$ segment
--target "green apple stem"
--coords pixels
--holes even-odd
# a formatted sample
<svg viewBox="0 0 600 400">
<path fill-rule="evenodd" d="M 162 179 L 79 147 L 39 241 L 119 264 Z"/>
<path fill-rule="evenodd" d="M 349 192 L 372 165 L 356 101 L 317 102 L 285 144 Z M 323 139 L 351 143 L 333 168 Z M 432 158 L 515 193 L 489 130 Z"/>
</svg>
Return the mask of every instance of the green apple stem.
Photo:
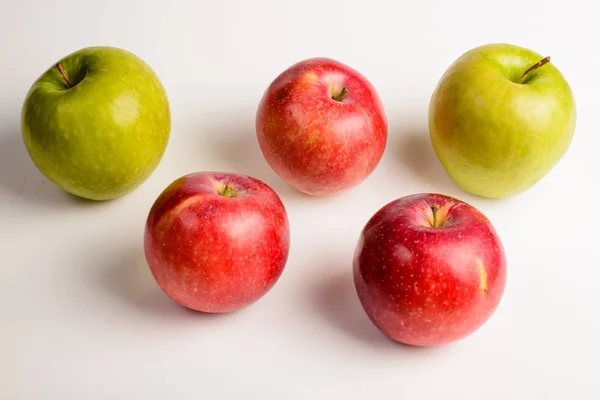
<svg viewBox="0 0 600 400">
<path fill-rule="evenodd" d="M 221 196 L 229 198 L 234 197 L 236 196 L 238 192 L 237 191 L 232 184 L 228 184 L 218 189 L 218 194 Z"/>
<path fill-rule="evenodd" d="M 432 227 L 436 228 L 439 227 L 438 215 L 439 207 L 437 204 L 433 204 L 431 207 L 431 208 L 433 215 Z"/>
<path fill-rule="evenodd" d="M 348 91 L 346 87 L 342 87 L 344 88 L 338 93 L 332 96 L 332 99 L 336 101 L 341 102 L 346 94 L 348 93 Z"/>
<path fill-rule="evenodd" d="M 58 63 L 57 62 L 56 67 L 62 76 L 63 78 L 69 86 L 71 88 L 74 86 L 72 82 L 65 71 L 60 63 Z"/>
<path fill-rule="evenodd" d="M 524 83 L 528 76 L 534 71 L 541 67 L 550 62 L 550 56 L 547 56 L 532 66 L 524 72 L 519 81 L 520 84 Z"/>
</svg>

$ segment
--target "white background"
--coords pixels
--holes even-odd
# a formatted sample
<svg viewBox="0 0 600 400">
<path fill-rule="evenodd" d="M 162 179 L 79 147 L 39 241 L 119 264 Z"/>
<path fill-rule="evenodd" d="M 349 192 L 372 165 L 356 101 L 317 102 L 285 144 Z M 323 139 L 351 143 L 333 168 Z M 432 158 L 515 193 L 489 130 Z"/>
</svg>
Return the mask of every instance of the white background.
<svg viewBox="0 0 600 400">
<path fill-rule="evenodd" d="M 5 399 L 441 399 L 599 399 L 600 345 L 599 176 L 599 30 L 593 1 L 324 1 L 97 1 L 2 1 L 0 7 L 0 261 L 0 398 Z M 429 191 L 453 195 L 471 203 L 488 215 L 501 235 L 508 257 L 509 277 L 505 295 L 495 315 L 477 333 L 453 345 L 423 349 L 400 346 L 382 336 L 365 316 L 355 295 L 351 272 L 352 253 L 362 226 L 379 207 L 400 196 Z M 73 199 L 43 178 L 30 161 L 20 138 L 20 107 L 30 85 L 48 67 L 68 53 L 90 45 L 110 45 L 130 49 L 154 67 L 169 93 L 173 114 L 172 137 L 161 165 L 145 184 L 129 196 L 112 202 L 92 203 Z M 577 100 L 578 124 L 572 147 L 558 166 L 532 190 L 510 200 L 492 201 L 470 196 L 453 184 L 436 159 L 428 140 L 426 115 L 430 95 L 441 74 L 463 51 L 489 42 L 511 42 L 549 56 L 570 82 Z M 268 295 L 241 312 L 224 316 L 206 316 L 179 308 L 159 290 L 148 270 L 143 256 L 142 235 L 147 211 L 163 188 L 180 175 L 203 170 L 228 170 L 257 176 L 277 190 L 287 206 L 292 230 L 291 256 L 281 279 Z M 316 200 L 289 189 L 267 166 L 255 140 L 254 117 L 259 98 L 272 79 L 290 64 L 315 55 L 335 58 L 358 69 L 375 85 L 385 105 L 389 121 L 389 143 L 380 166 L 362 185 L 341 195 Z"/>
</svg>

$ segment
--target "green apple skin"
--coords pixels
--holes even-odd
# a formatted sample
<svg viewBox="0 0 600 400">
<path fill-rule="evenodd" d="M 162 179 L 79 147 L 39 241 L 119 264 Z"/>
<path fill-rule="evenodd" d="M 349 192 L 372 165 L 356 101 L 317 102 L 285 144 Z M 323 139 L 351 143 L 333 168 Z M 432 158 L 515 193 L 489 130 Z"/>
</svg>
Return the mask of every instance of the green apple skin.
<svg viewBox="0 0 600 400">
<path fill-rule="evenodd" d="M 521 194 L 533 186 L 555 166 L 569 149 L 575 131 L 576 111 L 574 96 L 567 82 L 559 70 L 551 62 L 532 71 L 523 82 L 519 82 L 524 72 L 544 58 L 531 50 L 510 44 L 496 43 L 477 47 L 466 52 L 449 67 L 438 83 L 430 99 L 429 114 L 429 129 L 431 142 L 437 156 L 449 176 L 462 188 L 469 193 L 483 197 L 501 199 Z"/>
<path fill-rule="evenodd" d="M 87 47 L 65 57 L 42 74 L 31 87 L 23 104 L 21 122 L 22 136 L 29 155 L 35 165 L 49 180 L 73 195 L 92 200 L 110 200 L 126 195 L 141 185 L 156 169 L 165 151 L 170 137 L 171 121 L 169 102 L 165 90 L 156 74 L 147 64 L 135 55 L 125 50 L 112 47 Z M 56 65 L 61 65 L 66 77 L 72 83 L 71 87 Z"/>
</svg>

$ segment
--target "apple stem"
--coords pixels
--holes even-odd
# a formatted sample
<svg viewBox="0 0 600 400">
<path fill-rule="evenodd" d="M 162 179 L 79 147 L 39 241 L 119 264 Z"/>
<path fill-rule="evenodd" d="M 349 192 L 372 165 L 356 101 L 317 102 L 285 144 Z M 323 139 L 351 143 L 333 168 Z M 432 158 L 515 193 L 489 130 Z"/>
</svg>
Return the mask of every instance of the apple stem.
<svg viewBox="0 0 600 400">
<path fill-rule="evenodd" d="M 346 94 L 348 93 L 348 89 L 345 87 L 343 87 L 341 91 L 332 97 L 332 99 L 336 101 L 341 102 Z"/>
<path fill-rule="evenodd" d="M 438 228 L 438 218 L 437 220 L 439 207 L 437 204 L 433 204 L 431 207 L 432 212 L 433 214 L 433 218 L 432 227 L 436 228 L 437 226 Z"/>
<path fill-rule="evenodd" d="M 219 191 L 217 193 L 221 196 L 229 198 L 234 197 L 238 194 L 233 185 L 229 184 L 228 184 L 217 190 Z"/>
<path fill-rule="evenodd" d="M 58 63 L 57 62 L 56 67 L 66 82 L 69 86 L 71 88 L 73 87 L 73 83 L 72 82 L 69 78 L 66 72 L 60 63 Z"/>
<path fill-rule="evenodd" d="M 519 81 L 520 84 L 524 83 L 527 78 L 532 72 L 550 62 L 550 56 L 547 56 L 532 66 L 524 72 Z"/>
</svg>

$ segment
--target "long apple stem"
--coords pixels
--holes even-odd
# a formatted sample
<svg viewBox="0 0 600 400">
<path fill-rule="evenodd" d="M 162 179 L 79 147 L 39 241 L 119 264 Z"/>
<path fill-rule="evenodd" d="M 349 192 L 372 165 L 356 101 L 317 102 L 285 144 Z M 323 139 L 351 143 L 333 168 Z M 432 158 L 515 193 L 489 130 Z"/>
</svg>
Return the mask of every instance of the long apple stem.
<svg viewBox="0 0 600 400">
<path fill-rule="evenodd" d="M 69 78 L 66 72 L 60 63 L 58 63 L 57 62 L 56 67 L 66 82 L 69 86 L 71 88 L 74 86 L 72 82 Z"/>
<path fill-rule="evenodd" d="M 340 92 L 333 96 L 332 97 L 333 100 L 340 102 L 342 101 L 344 97 L 348 92 L 347 88 L 345 87 L 343 87 L 343 88 Z"/>
<path fill-rule="evenodd" d="M 520 84 L 522 84 L 532 72 L 550 62 L 550 56 L 547 56 L 532 66 L 524 72 L 519 81 Z"/>
<path fill-rule="evenodd" d="M 438 228 L 438 213 L 439 207 L 437 204 L 433 204 L 431 207 L 432 212 L 433 214 L 433 218 L 432 227 L 436 228 L 437 226 Z"/>
</svg>

